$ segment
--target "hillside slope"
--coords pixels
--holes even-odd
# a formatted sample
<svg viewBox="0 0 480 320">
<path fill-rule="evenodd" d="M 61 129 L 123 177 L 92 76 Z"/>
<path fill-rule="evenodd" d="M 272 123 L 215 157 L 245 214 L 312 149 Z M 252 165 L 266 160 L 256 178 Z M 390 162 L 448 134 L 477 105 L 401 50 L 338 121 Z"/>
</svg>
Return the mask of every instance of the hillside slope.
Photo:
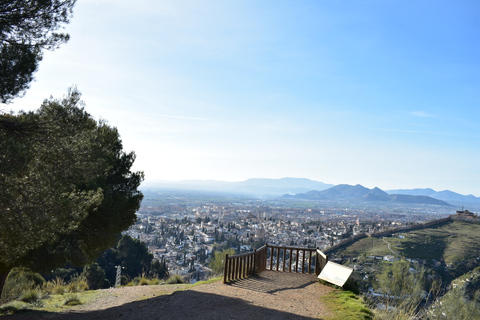
<svg viewBox="0 0 480 320">
<path fill-rule="evenodd" d="M 480 232 L 480 223 L 463 221 L 449 221 L 431 227 L 423 228 L 382 237 L 367 237 L 356 241 L 333 252 L 336 257 L 351 258 L 392 255 L 398 258 L 402 257 L 414 260 L 428 268 L 434 269 L 441 274 L 444 281 L 449 282 L 480 265 Z M 369 262 L 368 257 L 365 262 Z"/>
</svg>

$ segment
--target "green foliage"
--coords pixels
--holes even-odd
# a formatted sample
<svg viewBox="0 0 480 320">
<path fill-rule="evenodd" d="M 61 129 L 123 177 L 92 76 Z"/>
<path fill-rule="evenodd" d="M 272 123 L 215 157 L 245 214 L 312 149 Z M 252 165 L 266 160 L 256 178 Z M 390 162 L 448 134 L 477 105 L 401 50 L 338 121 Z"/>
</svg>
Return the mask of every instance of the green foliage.
<svg viewBox="0 0 480 320">
<path fill-rule="evenodd" d="M 229 249 L 224 249 L 223 251 L 219 252 L 214 252 L 214 256 L 211 259 L 209 266 L 216 275 L 222 274 L 224 270 L 225 266 L 225 257 L 227 253 L 229 256 L 233 256 L 235 254 L 235 250 L 231 248 Z"/>
<path fill-rule="evenodd" d="M 166 284 L 179 284 L 184 283 L 184 280 L 180 275 L 176 274 L 171 276 L 166 280 Z"/>
<path fill-rule="evenodd" d="M 457 320 L 480 319 L 480 268 L 476 268 L 476 269 L 460 277 L 454 281 L 454 287 L 442 297 L 436 301 L 434 305 L 429 308 L 428 313 L 429 319 L 450 319 Z"/>
<path fill-rule="evenodd" d="M 32 290 L 37 291 L 44 286 L 45 282 L 44 278 L 40 274 L 36 273 L 24 268 L 14 268 L 10 273 L 6 281 L 3 292 L 2 299 L 3 302 L 19 299 L 23 300 L 21 297 L 28 293 L 32 294 Z"/>
<path fill-rule="evenodd" d="M 38 69 L 38 64 L 42 59 L 42 50 L 52 50 L 69 40 L 69 35 L 56 32 L 62 25 L 68 23 L 76 0 L 38 0 L 34 1 L 2 1 L 0 5 L 0 102 L 5 103 L 9 102 L 15 97 L 21 95 L 28 87 L 33 78 L 33 73 Z"/>
<path fill-rule="evenodd" d="M 321 302 L 325 304 L 328 308 L 334 315 L 331 317 L 325 319 L 334 320 L 369 320 L 374 319 L 372 311 L 368 308 L 360 297 L 349 291 L 335 290 L 326 295 L 321 297 Z"/>
<path fill-rule="evenodd" d="M 82 303 L 82 302 L 77 294 L 69 294 L 68 296 L 67 294 L 65 300 L 63 304 L 69 306 L 81 305 Z"/>
<path fill-rule="evenodd" d="M 70 282 L 66 287 L 66 291 L 65 292 L 75 293 L 80 292 L 84 292 L 82 291 L 88 290 L 88 285 L 86 281 L 83 277 L 81 277 L 75 276 L 77 277 L 73 277 Z"/>
<path fill-rule="evenodd" d="M 34 303 L 41 299 L 41 293 L 39 289 L 29 289 L 25 291 L 20 295 L 19 300 L 20 300 L 27 303 Z"/>
<path fill-rule="evenodd" d="M 66 292 L 66 284 L 63 278 L 58 277 L 48 282 L 47 282 L 43 288 L 46 293 L 51 294 L 62 294 Z"/>
<path fill-rule="evenodd" d="M 125 269 L 122 269 L 122 273 L 131 278 L 141 275 L 145 272 L 148 272 L 151 263 L 153 258 L 152 254 L 148 252 L 148 249 L 144 242 L 133 238 L 127 235 L 122 235 L 121 237 L 115 246 L 115 255 L 117 263 L 121 265 Z"/>
<path fill-rule="evenodd" d="M 151 266 L 150 271 L 150 275 L 154 278 L 165 279 L 169 277 L 168 267 L 164 258 L 161 261 L 157 260 L 154 261 Z"/>
<path fill-rule="evenodd" d="M 152 285 L 156 285 L 160 284 L 160 280 L 157 278 L 148 278 L 144 275 L 136 277 L 133 280 L 126 284 L 126 286 L 133 286 Z"/>
<path fill-rule="evenodd" d="M 103 269 L 96 263 L 92 263 L 92 264 L 85 266 L 83 271 L 81 275 L 81 277 L 85 279 L 90 290 L 94 290 L 103 288 L 105 280 L 105 273 Z"/>
<path fill-rule="evenodd" d="M 463 288 L 458 289 L 454 289 L 448 292 L 435 306 L 430 309 L 429 314 L 429 319 L 436 319 L 461 320 L 480 319 L 480 301 L 476 299 L 474 300 L 470 300 L 465 296 L 465 292 Z"/>
<path fill-rule="evenodd" d="M 378 319 L 405 319 L 416 316 L 420 305 L 428 294 L 425 290 L 427 286 L 425 274 L 425 270 L 422 268 L 413 269 L 411 264 L 405 260 L 401 260 L 391 264 L 385 268 L 378 278 L 379 282 L 379 286 L 378 291 L 385 296 L 377 301 L 385 307 L 376 311 Z"/>
<path fill-rule="evenodd" d="M 122 276 L 125 276 L 130 279 L 141 276 L 145 274 L 155 277 L 159 276 L 160 274 L 165 275 L 165 271 L 168 275 L 168 270 L 164 261 L 163 264 L 152 264 L 153 256 L 152 254 L 148 252 L 148 249 L 144 242 L 137 239 L 134 239 L 128 235 L 121 235 L 112 248 L 106 250 L 103 254 L 97 261 L 99 266 L 105 270 L 105 276 L 110 283 L 115 283 L 116 275 L 116 266 L 122 266 Z M 155 266 L 157 268 L 152 270 L 151 266 Z"/>
<path fill-rule="evenodd" d="M 52 99 L 46 100 L 37 112 L 21 113 L 15 116 L 0 114 L 0 149 L 5 150 L 0 157 L 0 241 L 0 290 L 3 285 L 3 275 L 16 266 L 28 266 L 48 270 L 68 262 L 82 266 L 96 259 L 100 252 L 110 247 L 115 241 L 119 233 L 134 223 L 142 196 L 141 192 L 137 189 L 143 179 L 143 173 L 130 172 L 136 155 L 123 152 L 120 138 L 116 129 L 108 126 L 105 122 L 97 122 L 83 110 L 79 92 L 74 88 L 61 100 Z"/>
</svg>

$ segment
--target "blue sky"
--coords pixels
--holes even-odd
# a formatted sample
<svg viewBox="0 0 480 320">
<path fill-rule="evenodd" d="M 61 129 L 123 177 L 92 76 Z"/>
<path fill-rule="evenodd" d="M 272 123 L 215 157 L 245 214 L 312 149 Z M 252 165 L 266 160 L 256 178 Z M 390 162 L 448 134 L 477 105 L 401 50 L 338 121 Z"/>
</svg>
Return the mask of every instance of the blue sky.
<svg viewBox="0 0 480 320">
<path fill-rule="evenodd" d="M 480 195 L 480 3 L 476 1 L 285 1 L 247 0 L 243 1 L 79 0 L 74 10 L 74 16 L 66 30 L 71 36 L 70 42 L 53 52 L 47 52 L 27 95 L 8 106 L 15 110 L 34 110 L 48 96 L 60 97 L 74 84 L 83 94 L 86 110 L 98 119 L 105 119 L 120 131 L 126 150 L 134 150 L 137 155 L 135 169 L 145 171 L 146 181 L 200 179 L 238 181 L 254 178 L 302 177 L 333 184 L 348 183 L 385 189 L 430 187 L 438 191 L 447 189 L 464 194 Z"/>
</svg>

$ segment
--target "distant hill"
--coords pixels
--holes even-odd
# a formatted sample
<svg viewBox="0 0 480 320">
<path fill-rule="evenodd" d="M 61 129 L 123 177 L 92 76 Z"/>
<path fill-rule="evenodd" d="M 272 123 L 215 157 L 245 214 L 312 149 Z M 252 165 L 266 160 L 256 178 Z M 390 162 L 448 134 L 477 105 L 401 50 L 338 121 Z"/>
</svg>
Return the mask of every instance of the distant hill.
<svg viewBox="0 0 480 320">
<path fill-rule="evenodd" d="M 151 188 L 179 190 L 186 190 L 209 191 L 229 193 L 247 194 L 254 196 L 268 196 L 277 197 L 286 194 L 295 194 L 305 192 L 312 190 L 324 190 L 334 186 L 326 183 L 303 178 L 292 178 L 270 179 L 256 178 L 238 182 L 230 182 L 210 180 L 189 180 L 173 182 L 174 181 L 160 181 L 152 183 L 146 183 L 142 185 L 142 189 Z"/>
<path fill-rule="evenodd" d="M 480 209 L 480 197 L 476 197 L 472 195 L 463 195 L 447 190 L 442 191 L 438 192 L 434 190 L 429 188 L 423 189 L 407 189 L 387 190 L 387 193 L 392 194 L 412 195 L 417 196 L 427 196 L 435 199 L 444 201 L 456 206 L 465 206 L 465 208 L 476 209 Z"/>
<path fill-rule="evenodd" d="M 276 179 L 256 178 L 237 182 L 231 182 L 211 180 L 158 181 L 142 183 L 142 190 L 154 189 L 210 192 L 236 194 L 257 197 L 278 197 L 317 200 L 353 200 L 376 201 L 386 201 L 408 203 L 426 203 L 430 204 L 463 206 L 471 210 L 480 210 L 480 198 L 472 195 L 465 196 L 448 190 L 438 192 L 430 188 L 420 189 L 401 189 L 384 191 L 378 188 L 368 189 L 359 184 L 353 186 L 345 184 L 334 185 L 304 178 L 287 178 Z M 421 198 L 405 197 L 407 196 L 416 196 Z"/>
<path fill-rule="evenodd" d="M 294 195 L 284 195 L 280 198 L 285 199 L 310 200 L 340 200 L 363 201 L 375 201 L 390 202 L 410 204 L 424 204 L 435 205 L 450 206 L 450 204 L 443 201 L 428 196 L 420 195 L 390 194 L 376 187 L 372 189 L 369 189 L 358 184 L 354 186 L 345 184 L 341 184 L 325 190 L 319 191 L 311 191 Z"/>
</svg>

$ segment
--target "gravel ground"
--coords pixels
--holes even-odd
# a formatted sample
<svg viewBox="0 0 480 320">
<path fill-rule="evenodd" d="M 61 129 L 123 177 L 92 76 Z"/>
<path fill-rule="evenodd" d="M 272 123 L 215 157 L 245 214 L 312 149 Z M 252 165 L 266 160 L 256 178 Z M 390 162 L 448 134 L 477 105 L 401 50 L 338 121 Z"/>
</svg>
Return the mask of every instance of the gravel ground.
<svg viewBox="0 0 480 320">
<path fill-rule="evenodd" d="M 185 286 L 177 285 L 141 286 L 102 290 L 101 294 L 97 300 L 71 309 L 63 313 L 20 314 L 11 316 L 5 316 L 5 319 L 71 319 L 75 320 L 98 319 L 196 319 L 200 320 L 219 319 L 292 319 L 296 320 L 305 319 L 320 319 L 332 314 L 319 302 L 319 297 L 328 293 L 334 289 L 319 284 L 315 276 L 271 271 L 264 271 L 260 276 L 238 281 L 228 285 L 218 282 L 191 287 L 184 290 Z"/>
</svg>

